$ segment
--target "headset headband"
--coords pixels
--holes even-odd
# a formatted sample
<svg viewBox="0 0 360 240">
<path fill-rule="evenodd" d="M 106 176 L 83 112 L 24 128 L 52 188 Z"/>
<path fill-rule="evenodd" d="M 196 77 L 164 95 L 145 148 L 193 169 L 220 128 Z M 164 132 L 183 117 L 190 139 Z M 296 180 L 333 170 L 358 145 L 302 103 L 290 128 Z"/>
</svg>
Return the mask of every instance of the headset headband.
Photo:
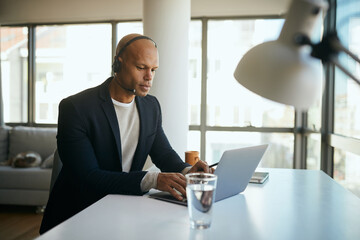
<svg viewBox="0 0 360 240">
<path fill-rule="evenodd" d="M 130 40 L 121 48 L 116 56 L 117 59 L 123 51 L 124 52 L 125 49 L 133 42 L 137 40 L 144 39 L 145 39 L 149 40 L 153 42 L 156 48 L 157 48 L 157 45 L 154 40 L 153 41 L 150 37 L 144 36 L 139 36 L 135 37 Z"/>
</svg>

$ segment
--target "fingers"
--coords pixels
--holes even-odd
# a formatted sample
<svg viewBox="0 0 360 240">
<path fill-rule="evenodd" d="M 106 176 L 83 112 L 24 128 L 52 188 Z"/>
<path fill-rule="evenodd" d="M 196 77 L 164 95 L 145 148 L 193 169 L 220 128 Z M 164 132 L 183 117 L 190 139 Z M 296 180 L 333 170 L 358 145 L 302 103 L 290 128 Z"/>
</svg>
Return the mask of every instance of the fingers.
<svg viewBox="0 0 360 240">
<path fill-rule="evenodd" d="M 189 173 L 198 172 L 211 173 L 211 171 L 208 165 L 205 161 L 199 160 L 189 171 Z"/>
<path fill-rule="evenodd" d="M 174 184 L 176 185 L 173 187 L 168 188 L 168 192 L 177 199 L 180 200 L 182 200 L 185 196 L 186 198 L 186 192 L 185 188 L 179 185 Z"/>
<path fill-rule="evenodd" d="M 166 191 L 179 200 L 181 200 L 184 198 L 180 195 L 186 196 L 186 189 L 185 191 L 186 185 L 186 180 L 184 176 L 182 174 L 178 173 L 159 173 L 157 181 L 157 189 L 162 191 Z"/>
</svg>

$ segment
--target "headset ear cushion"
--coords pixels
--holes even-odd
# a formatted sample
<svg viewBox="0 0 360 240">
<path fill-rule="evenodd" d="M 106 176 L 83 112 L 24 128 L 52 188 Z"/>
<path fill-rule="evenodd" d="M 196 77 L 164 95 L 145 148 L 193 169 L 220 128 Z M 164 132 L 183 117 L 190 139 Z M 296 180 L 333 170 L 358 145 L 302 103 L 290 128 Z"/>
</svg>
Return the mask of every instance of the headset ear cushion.
<svg viewBox="0 0 360 240">
<path fill-rule="evenodd" d="M 119 72 L 119 71 L 121 67 L 121 62 L 116 58 L 114 62 L 112 67 L 113 69 L 113 71 L 114 73 Z"/>
</svg>

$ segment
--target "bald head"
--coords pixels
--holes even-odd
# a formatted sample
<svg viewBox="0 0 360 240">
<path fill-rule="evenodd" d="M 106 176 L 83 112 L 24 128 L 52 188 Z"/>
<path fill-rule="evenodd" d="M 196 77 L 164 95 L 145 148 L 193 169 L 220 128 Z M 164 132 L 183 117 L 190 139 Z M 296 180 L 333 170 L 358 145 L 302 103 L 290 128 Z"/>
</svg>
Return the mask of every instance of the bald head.
<svg viewBox="0 0 360 240">
<path fill-rule="evenodd" d="M 157 46 L 155 42 L 150 38 L 146 36 L 140 34 L 132 33 L 134 34 L 129 34 L 123 37 L 119 42 L 116 49 L 116 54 L 114 57 L 113 69 L 114 73 L 119 71 L 119 57 L 123 55 L 123 53 L 127 50 L 129 45 L 132 45 L 133 42 L 140 40 L 145 41 L 143 40 L 150 41 L 152 45 L 156 48 L 157 48 Z M 148 45 L 148 42 L 144 43 L 144 44 Z M 141 44 L 137 44 L 135 45 L 139 45 Z"/>
<path fill-rule="evenodd" d="M 159 66 L 158 51 L 155 43 L 151 38 L 138 34 L 130 34 L 121 39 L 118 45 L 113 66 L 114 77 L 110 85 L 110 94 L 113 99 L 121 102 L 128 103 L 132 101 L 135 95 L 141 97 L 146 96 L 150 90 L 155 73 Z"/>
</svg>

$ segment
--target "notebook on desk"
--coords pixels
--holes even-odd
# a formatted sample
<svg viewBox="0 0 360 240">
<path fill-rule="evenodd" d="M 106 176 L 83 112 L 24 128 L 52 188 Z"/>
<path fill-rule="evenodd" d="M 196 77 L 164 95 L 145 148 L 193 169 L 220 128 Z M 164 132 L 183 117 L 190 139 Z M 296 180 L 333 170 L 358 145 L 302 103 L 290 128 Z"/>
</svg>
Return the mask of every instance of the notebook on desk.
<svg viewBox="0 0 360 240">
<path fill-rule="evenodd" d="M 215 196 L 215 202 L 216 202 L 243 192 L 246 188 L 250 180 L 265 152 L 268 146 L 266 143 L 265 145 L 261 145 L 236 149 L 228 150 L 224 152 L 214 173 L 218 178 Z M 159 193 L 150 194 L 149 197 L 156 199 L 170 202 L 183 205 L 187 205 L 186 200 L 180 201 L 174 198 L 170 193 L 166 192 L 157 192 Z"/>
</svg>

